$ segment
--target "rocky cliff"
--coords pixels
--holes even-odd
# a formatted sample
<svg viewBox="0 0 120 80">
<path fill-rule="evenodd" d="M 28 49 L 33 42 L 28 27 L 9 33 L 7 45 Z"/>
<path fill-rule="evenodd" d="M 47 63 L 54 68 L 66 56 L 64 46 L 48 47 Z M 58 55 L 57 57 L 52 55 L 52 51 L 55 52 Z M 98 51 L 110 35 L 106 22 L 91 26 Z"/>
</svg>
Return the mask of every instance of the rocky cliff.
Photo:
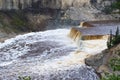
<svg viewBox="0 0 120 80">
<path fill-rule="evenodd" d="M 110 5 L 111 3 L 115 1 L 116 0 L 0 0 L 0 10 L 28 10 L 32 11 L 32 12 L 37 10 L 38 12 L 42 12 L 54 14 L 54 13 L 57 14 L 59 13 L 59 15 L 56 15 L 66 19 L 79 20 L 93 20 L 104 19 L 108 18 L 106 19 L 110 19 L 114 18 L 108 15 L 104 15 L 101 11 L 106 5 Z"/>
<path fill-rule="evenodd" d="M 16 10 L 20 9 L 33 8 L 39 9 L 40 8 L 50 8 L 57 9 L 61 7 L 61 0 L 0 0 L 0 9 L 3 10 L 7 10 L 16 9 Z"/>
<path fill-rule="evenodd" d="M 105 77 L 106 72 L 107 73 L 111 73 L 110 74 L 114 73 L 118 75 L 120 75 L 120 44 L 119 44 L 115 46 L 110 49 L 105 49 L 107 50 L 101 51 L 103 52 L 96 55 L 90 56 L 90 57 L 85 59 L 85 63 L 90 66 L 92 66 L 95 70 L 96 68 L 96 71 L 102 76 L 100 77 Z"/>
<path fill-rule="evenodd" d="M 110 0 L 0 0 L 0 9 L 8 10 L 13 9 L 18 9 L 33 8 L 38 8 L 36 9 L 41 8 L 45 8 L 60 9 L 65 9 L 71 7 L 79 7 L 92 6 L 93 5 L 97 7 L 102 6 L 103 6 L 111 4 L 112 1 L 114 1 L 114 0 L 108 1 Z"/>
<path fill-rule="evenodd" d="M 84 21 L 99 20 L 106 20 L 115 19 L 113 15 L 107 15 L 102 12 L 103 7 L 107 5 L 110 5 L 114 0 L 0 0 L 0 32 L 2 28 L 3 30 L 4 28 L 5 32 L 7 31 L 11 32 L 11 30 L 16 29 L 13 31 L 20 29 L 20 31 L 24 31 L 26 30 L 33 31 L 46 30 L 46 28 L 49 29 L 61 28 L 61 25 L 69 24 L 70 26 L 75 24 L 79 25 L 80 21 Z M 58 25 L 59 23 L 60 25 L 60 26 Z M 62 27 L 63 29 L 63 26 Z"/>
</svg>

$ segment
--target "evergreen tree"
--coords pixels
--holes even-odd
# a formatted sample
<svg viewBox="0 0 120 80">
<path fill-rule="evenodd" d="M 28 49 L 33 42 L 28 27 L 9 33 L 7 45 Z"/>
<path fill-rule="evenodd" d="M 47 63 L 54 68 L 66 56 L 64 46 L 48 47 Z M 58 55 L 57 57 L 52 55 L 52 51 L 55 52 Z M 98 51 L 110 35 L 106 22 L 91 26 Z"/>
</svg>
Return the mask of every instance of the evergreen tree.
<svg viewBox="0 0 120 80">
<path fill-rule="evenodd" d="M 110 30 L 110 37 L 108 39 L 107 43 L 107 47 L 110 48 L 112 47 L 112 30 Z"/>
<path fill-rule="evenodd" d="M 116 0 L 116 2 L 115 2 L 110 6 L 114 9 L 112 10 L 119 10 L 119 15 L 120 13 L 120 0 Z"/>
<path fill-rule="evenodd" d="M 112 35 L 112 30 L 110 30 L 110 44 L 112 47 L 112 39 L 113 33 Z"/>
<path fill-rule="evenodd" d="M 115 33 L 115 37 L 116 39 L 119 35 L 119 28 L 117 26 L 116 35 Z"/>
<path fill-rule="evenodd" d="M 111 4 L 112 5 L 106 6 L 104 7 L 103 12 L 105 12 L 107 14 L 115 13 L 120 14 L 120 0 L 116 0 L 116 1 Z M 114 11 L 115 11 L 115 12 L 114 13 Z M 116 11 L 117 11 L 117 12 L 116 13 Z"/>
<path fill-rule="evenodd" d="M 119 28 L 117 26 L 117 29 L 114 37 L 113 38 L 112 30 L 110 30 L 110 36 L 107 42 L 107 47 L 110 48 L 120 43 L 120 39 Z"/>
<path fill-rule="evenodd" d="M 113 44 L 116 45 L 120 43 L 120 38 L 119 29 L 118 27 L 116 31 L 115 38 L 113 40 Z"/>
</svg>

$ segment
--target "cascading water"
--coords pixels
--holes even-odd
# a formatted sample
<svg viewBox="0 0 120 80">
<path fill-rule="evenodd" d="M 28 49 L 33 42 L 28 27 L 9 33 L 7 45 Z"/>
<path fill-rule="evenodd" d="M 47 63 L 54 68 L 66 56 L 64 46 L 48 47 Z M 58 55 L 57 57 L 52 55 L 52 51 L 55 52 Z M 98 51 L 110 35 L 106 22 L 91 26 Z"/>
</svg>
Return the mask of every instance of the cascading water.
<svg viewBox="0 0 120 80">
<path fill-rule="evenodd" d="M 32 80 L 99 80 L 99 79 L 95 72 L 92 68 L 85 65 L 84 60 L 85 58 L 94 53 L 97 53 L 101 51 L 106 48 L 106 45 L 104 43 L 107 41 L 105 40 L 93 40 L 83 41 L 83 46 L 82 50 L 78 50 L 78 48 L 76 45 L 67 35 L 69 32 L 69 30 L 67 29 L 58 29 L 54 30 L 50 30 L 42 32 L 30 33 L 24 35 L 20 35 L 14 38 L 7 40 L 3 43 L 0 43 L 0 80 L 15 80 L 19 77 L 17 76 L 31 76 Z"/>
</svg>

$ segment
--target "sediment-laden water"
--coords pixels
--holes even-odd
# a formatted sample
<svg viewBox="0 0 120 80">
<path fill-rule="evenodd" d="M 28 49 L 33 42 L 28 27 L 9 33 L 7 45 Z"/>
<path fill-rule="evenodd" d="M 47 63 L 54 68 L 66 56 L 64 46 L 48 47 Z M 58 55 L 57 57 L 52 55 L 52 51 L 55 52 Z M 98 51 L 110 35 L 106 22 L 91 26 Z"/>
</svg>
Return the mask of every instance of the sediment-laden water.
<svg viewBox="0 0 120 80">
<path fill-rule="evenodd" d="M 69 30 L 67 29 L 57 29 L 55 30 L 50 30 L 42 32 L 30 33 L 24 35 L 20 35 L 14 38 L 7 40 L 3 43 L 0 43 L 0 80 L 17 80 L 18 78 L 18 76 L 31 76 L 32 80 L 99 80 L 99 79 L 95 72 L 92 68 L 85 65 L 84 60 L 85 58 L 89 56 L 100 52 L 104 49 L 106 48 L 106 40 L 92 40 L 82 41 L 82 45 L 78 46 L 68 37 Z"/>
</svg>

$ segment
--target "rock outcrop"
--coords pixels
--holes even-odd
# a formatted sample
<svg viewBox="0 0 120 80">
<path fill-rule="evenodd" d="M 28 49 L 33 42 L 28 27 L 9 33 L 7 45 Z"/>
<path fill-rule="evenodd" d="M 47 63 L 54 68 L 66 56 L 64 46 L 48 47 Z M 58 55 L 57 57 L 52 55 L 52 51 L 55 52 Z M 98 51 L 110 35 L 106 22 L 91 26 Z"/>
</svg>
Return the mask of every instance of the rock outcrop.
<svg viewBox="0 0 120 80">
<path fill-rule="evenodd" d="M 61 9 L 59 8 L 64 9 L 71 7 L 82 7 L 94 5 L 96 7 L 103 6 L 111 4 L 112 1 L 114 1 L 114 0 L 108 1 L 110 0 L 0 0 L 0 9 L 7 9 L 5 10 L 9 9 L 7 10 L 12 9 L 20 9 L 31 8 L 35 8 L 36 6 L 37 10 L 39 8 L 46 8 Z"/>
<path fill-rule="evenodd" d="M 120 76 L 120 71 L 116 71 L 112 69 L 114 68 L 112 68 L 113 67 L 117 65 L 120 65 L 115 63 L 115 65 L 113 64 L 112 67 L 111 66 L 111 61 L 112 59 L 116 59 L 120 60 L 120 44 L 118 44 L 118 45 L 110 49 L 107 49 L 103 51 L 103 52 L 96 55 L 94 55 L 90 57 L 85 59 L 85 63 L 90 66 L 91 66 L 95 69 L 96 69 L 97 72 L 101 74 L 102 77 L 106 76 L 105 75 L 105 73 L 108 73 L 113 74 L 111 73 L 119 74 Z"/>
<path fill-rule="evenodd" d="M 59 2 L 62 0 L 0 0 L 0 9 L 3 10 L 7 10 L 16 9 L 16 10 L 20 9 L 33 8 L 39 9 L 40 8 L 57 8 L 55 9 L 60 8 L 61 3 Z"/>
<path fill-rule="evenodd" d="M 28 10 L 32 11 L 32 12 L 36 10 L 39 12 L 43 12 L 45 11 L 46 13 L 50 13 L 50 11 L 52 15 L 52 13 L 59 14 L 60 18 L 62 17 L 64 19 L 80 20 L 84 21 L 83 20 L 87 21 L 85 20 L 98 20 L 103 19 L 101 20 L 106 19 L 112 19 L 114 18 L 110 15 L 106 15 L 101 12 L 101 11 L 106 5 L 110 5 L 114 0 L 108 1 L 110 0 L 0 0 L 0 10 Z"/>
</svg>

